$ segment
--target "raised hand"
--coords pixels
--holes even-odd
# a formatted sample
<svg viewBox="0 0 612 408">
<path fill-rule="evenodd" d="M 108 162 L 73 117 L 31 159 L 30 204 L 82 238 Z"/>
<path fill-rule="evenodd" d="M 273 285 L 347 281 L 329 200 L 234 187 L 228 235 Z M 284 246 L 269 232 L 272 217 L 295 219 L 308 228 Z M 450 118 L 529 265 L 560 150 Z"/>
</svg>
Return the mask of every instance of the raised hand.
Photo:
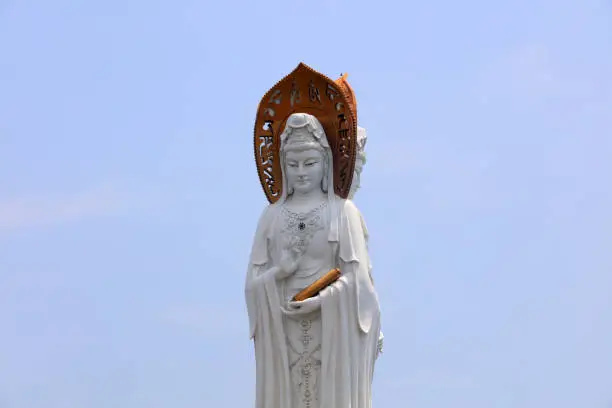
<svg viewBox="0 0 612 408">
<path fill-rule="evenodd" d="M 279 271 L 277 275 L 276 274 L 277 279 L 284 279 L 293 274 L 297 271 L 302 254 L 301 250 L 289 240 L 284 247 L 283 251 L 279 265 Z"/>
</svg>

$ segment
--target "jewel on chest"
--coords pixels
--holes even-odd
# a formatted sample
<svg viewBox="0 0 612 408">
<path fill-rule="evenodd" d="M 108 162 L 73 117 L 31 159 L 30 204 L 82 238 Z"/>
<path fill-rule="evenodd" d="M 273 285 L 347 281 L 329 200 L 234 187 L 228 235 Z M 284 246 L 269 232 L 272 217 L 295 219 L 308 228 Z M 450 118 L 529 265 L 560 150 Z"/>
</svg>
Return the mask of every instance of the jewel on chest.
<svg viewBox="0 0 612 408">
<path fill-rule="evenodd" d="M 286 246 L 295 248 L 300 254 L 305 252 L 313 237 L 317 232 L 324 229 L 323 210 L 327 207 L 327 202 L 325 201 L 311 210 L 303 213 L 293 211 L 285 206 L 282 207 L 282 215 L 283 221 L 281 233 L 286 240 Z"/>
</svg>

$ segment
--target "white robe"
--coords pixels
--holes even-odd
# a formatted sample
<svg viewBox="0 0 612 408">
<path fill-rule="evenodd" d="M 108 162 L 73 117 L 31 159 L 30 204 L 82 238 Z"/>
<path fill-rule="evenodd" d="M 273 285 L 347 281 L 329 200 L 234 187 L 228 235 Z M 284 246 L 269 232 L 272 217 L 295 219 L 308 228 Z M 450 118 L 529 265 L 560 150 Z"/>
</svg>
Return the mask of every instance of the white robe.
<svg viewBox="0 0 612 408">
<path fill-rule="evenodd" d="M 352 201 L 336 199 L 335 205 L 331 206 L 331 224 L 328 241 L 333 247 L 342 277 L 321 295 L 321 368 L 319 382 L 319 408 L 371 408 L 371 387 L 380 329 L 380 314 L 378 298 L 369 274 L 369 259 L 360 213 Z M 273 258 L 271 245 L 274 241 L 273 226 L 279 217 L 281 206 L 274 204 L 267 207 L 260 220 L 255 238 L 246 280 L 246 296 L 251 336 L 254 340 L 256 361 L 256 408 L 292 408 L 291 385 L 288 354 L 283 314 L 281 310 L 286 300 L 281 298 L 278 284 L 274 276 L 276 266 Z"/>
</svg>

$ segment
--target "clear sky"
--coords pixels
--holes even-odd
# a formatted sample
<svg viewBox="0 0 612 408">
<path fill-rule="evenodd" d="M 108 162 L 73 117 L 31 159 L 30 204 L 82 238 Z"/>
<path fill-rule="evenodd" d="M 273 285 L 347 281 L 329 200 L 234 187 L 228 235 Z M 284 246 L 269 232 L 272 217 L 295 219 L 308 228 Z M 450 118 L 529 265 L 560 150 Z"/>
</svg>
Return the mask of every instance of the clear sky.
<svg viewBox="0 0 612 408">
<path fill-rule="evenodd" d="M 0 0 L 0 408 L 179 408 L 253 406 L 254 353 L 248 334 L 242 286 L 255 225 L 265 203 L 252 158 L 252 132 L 257 103 L 267 90 L 301 61 L 334 78 L 346 71 L 358 97 L 360 124 L 368 130 L 368 159 L 356 201 L 370 229 L 375 280 L 382 304 L 386 351 L 376 366 L 374 407 L 463 408 L 610 408 L 612 401 L 612 2 L 600 0 L 430 1 L 288 1 Z"/>
</svg>

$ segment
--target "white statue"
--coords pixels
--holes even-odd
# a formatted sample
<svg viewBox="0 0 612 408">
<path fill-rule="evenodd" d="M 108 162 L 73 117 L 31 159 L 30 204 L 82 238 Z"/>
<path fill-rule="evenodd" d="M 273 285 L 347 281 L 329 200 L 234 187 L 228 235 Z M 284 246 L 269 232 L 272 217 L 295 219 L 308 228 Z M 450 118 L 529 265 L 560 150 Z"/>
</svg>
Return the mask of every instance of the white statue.
<svg viewBox="0 0 612 408">
<path fill-rule="evenodd" d="M 279 160 L 283 187 L 277 199 L 265 209 L 259 221 L 250 257 L 245 288 L 251 338 L 254 340 L 256 361 L 256 408 L 371 408 L 371 388 L 375 362 L 379 352 L 380 316 L 378 297 L 371 278 L 365 224 L 359 211 L 351 200 L 338 197 L 334 184 L 334 157 L 324 127 L 315 115 L 294 112 L 287 119 L 280 137 Z M 292 300 L 295 295 L 334 268 L 340 268 L 340 278 L 313 297 L 298 302 Z M 275 191 L 274 180 L 261 178 L 269 198 Z M 264 166 L 273 156 L 255 153 Z"/>
</svg>

